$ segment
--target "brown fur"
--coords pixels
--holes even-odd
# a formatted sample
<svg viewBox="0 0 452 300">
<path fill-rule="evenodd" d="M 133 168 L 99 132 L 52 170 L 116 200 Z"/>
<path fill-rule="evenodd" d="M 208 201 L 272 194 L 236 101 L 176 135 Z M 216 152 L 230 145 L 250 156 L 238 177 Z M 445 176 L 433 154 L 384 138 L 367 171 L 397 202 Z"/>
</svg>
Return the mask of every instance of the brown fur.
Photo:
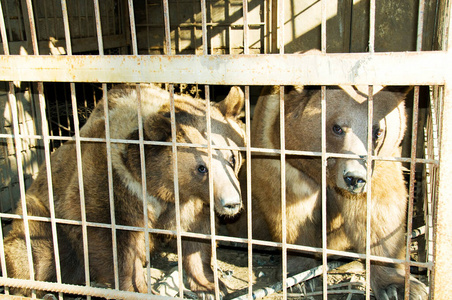
<svg viewBox="0 0 452 300">
<path fill-rule="evenodd" d="M 367 184 L 354 187 L 347 185 L 345 173 L 354 172 L 367 180 L 367 171 L 364 160 L 339 158 L 329 158 L 327 166 L 327 224 L 328 228 L 327 243 L 329 249 L 352 250 L 365 254 L 366 236 Z M 404 259 L 407 194 L 400 163 L 376 160 L 371 171 L 371 255 Z M 322 248 L 321 201 L 321 160 L 317 157 L 286 155 L 286 199 L 287 243 Z M 326 152 L 367 156 L 367 95 L 352 87 L 326 89 Z M 253 234 L 253 238 L 282 240 L 282 225 L 280 181 L 280 157 L 254 153 L 252 160 L 252 180 Z M 285 87 L 285 146 L 287 150 L 297 150 L 321 152 L 321 113 L 320 88 Z M 374 95 L 373 116 L 373 126 L 380 135 L 372 140 L 373 154 L 384 157 L 400 157 L 400 143 L 405 132 L 404 92 L 389 88 L 385 88 Z M 252 124 L 252 147 L 280 149 L 279 89 L 274 88 L 265 90 L 259 99 Z M 404 269 L 394 265 L 372 262 L 371 271 L 371 286 L 377 298 L 382 300 L 387 295 L 398 293 L 400 298 L 404 293 Z M 425 286 L 412 276 L 410 288 L 410 299 L 427 298 Z M 314 267 L 315 259 L 298 259 L 289 260 L 288 267 L 292 272 Z M 337 135 L 332 128 L 339 124 L 344 134 Z"/>
<path fill-rule="evenodd" d="M 116 225 L 144 227 L 166 229 L 176 230 L 173 164 L 171 146 L 144 145 L 146 175 L 146 200 L 148 219 L 144 221 L 141 171 L 140 144 L 124 144 L 111 142 L 111 149 L 115 220 Z M 196 148 L 179 146 L 177 151 L 181 225 L 182 231 L 210 234 L 209 197 L 209 176 L 213 176 L 215 211 L 221 215 L 234 215 L 241 209 L 241 199 L 237 175 L 241 164 L 240 152 L 233 150 L 213 150 L 211 165 L 207 173 L 201 173 L 198 169 L 200 165 L 208 166 L 207 148 Z M 106 144 L 98 142 L 81 142 L 81 158 L 87 222 L 111 224 Z M 66 143 L 52 154 L 51 160 L 55 218 L 81 221 L 81 206 L 75 142 Z M 120 289 L 146 293 L 148 289 L 146 277 L 146 249 L 144 232 L 140 231 L 116 229 Z M 224 101 L 211 105 L 212 144 L 216 146 L 236 147 L 243 145 L 244 135 L 238 118 L 244 103 L 243 92 L 235 86 Z M 144 140 L 171 142 L 170 102 L 169 93 L 151 85 L 141 85 L 141 92 Z M 108 92 L 110 134 L 112 139 L 126 139 L 139 140 L 136 86 L 120 86 Z M 62 279 L 63 283 L 85 284 L 82 227 L 78 225 L 58 224 L 57 229 Z M 205 101 L 185 96 L 175 96 L 175 105 L 177 142 L 207 145 L 207 131 L 205 113 Z M 183 263 L 191 290 L 200 293 L 211 293 L 215 290 L 212 268 L 210 242 L 196 242 L 184 239 L 182 246 Z M 88 240 L 90 280 L 103 285 L 114 287 L 114 279 L 111 229 L 87 226 Z M 54 249 L 50 222 L 29 221 L 34 268 L 34 279 L 42 281 L 56 281 Z M 10 233 L 5 240 L 5 252 L 8 277 L 30 279 L 23 220 L 16 220 Z M 49 217 L 50 211 L 46 169 L 44 165 L 26 195 L 27 215 Z M 105 138 L 104 102 L 100 102 L 81 131 L 82 137 Z M 149 235 L 151 252 L 157 242 L 155 235 Z M 21 204 L 16 213 L 22 214 Z M 16 291 L 28 295 L 28 291 Z M 224 286 L 220 281 L 220 287 L 224 290 Z"/>
</svg>

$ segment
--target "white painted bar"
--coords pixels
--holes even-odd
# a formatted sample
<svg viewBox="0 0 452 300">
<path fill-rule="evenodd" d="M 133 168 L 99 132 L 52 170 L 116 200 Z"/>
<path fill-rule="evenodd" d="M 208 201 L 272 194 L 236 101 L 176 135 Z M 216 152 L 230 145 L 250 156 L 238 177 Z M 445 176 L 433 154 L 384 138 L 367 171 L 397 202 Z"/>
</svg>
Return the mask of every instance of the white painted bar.
<svg viewBox="0 0 452 300">
<path fill-rule="evenodd" d="M 429 52 L 362 53 L 346 54 L 325 54 L 319 53 L 291 54 L 245 55 L 143 55 L 139 56 L 129 55 L 101 56 L 26 56 L 6 55 L 0 56 L 0 81 L 6 81 L 93 82 L 161 82 L 238 85 L 288 85 L 292 84 L 321 85 L 351 84 L 356 85 L 443 85 L 448 72 L 447 66 L 452 65 L 451 58 L 441 51 Z"/>
</svg>

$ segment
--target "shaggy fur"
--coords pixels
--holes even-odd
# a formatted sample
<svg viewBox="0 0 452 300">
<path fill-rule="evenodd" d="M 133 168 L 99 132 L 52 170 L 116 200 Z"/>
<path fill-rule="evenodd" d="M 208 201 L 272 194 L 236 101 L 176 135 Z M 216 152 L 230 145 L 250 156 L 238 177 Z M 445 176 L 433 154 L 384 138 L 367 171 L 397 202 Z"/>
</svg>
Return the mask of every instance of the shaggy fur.
<svg viewBox="0 0 452 300">
<path fill-rule="evenodd" d="M 55 218 L 81 221 L 82 217 L 79 175 L 83 178 L 83 193 L 87 221 L 109 224 L 113 221 L 110 213 L 110 195 L 113 198 L 116 225 L 176 230 L 173 153 L 172 146 L 144 145 L 146 185 L 146 194 L 143 201 L 142 172 L 142 161 L 140 157 L 137 90 L 135 86 L 119 86 L 108 92 L 110 135 L 112 139 L 135 140 L 135 143 L 111 143 L 111 157 L 113 194 L 109 195 L 107 150 L 104 142 L 81 142 L 82 175 L 77 172 L 76 144 L 72 141 L 66 143 L 52 154 L 51 160 Z M 181 223 L 182 231 L 210 234 L 209 195 L 209 176 L 213 176 L 214 209 L 218 214 L 232 216 L 241 209 L 241 195 L 237 176 L 241 163 L 241 154 L 235 150 L 213 150 L 210 166 L 206 147 L 195 148 L 180 145 L 177 149 L 177 162 Z M 119 282 L 119 289 L 147 293 L 145 236 L 143 231 L 116 229 Z M 238 147 L 244 144 L 244 135 L 238 117 L 244 105 L 243 92 L 234 86 L 224 101 L 211 105 L 211 136 L 212 144 L 219 147 Z M 141 108 L 144 140 L 167 142 L 172 141 L 170 113 L 170 96 L 168 92 L 152 85 L 140 85 Z M 175 96 L 176 134 L 177 142 L 207 146 L 206 101 L 185 96 Z M 66 283 L 85 284 L 82 225 L 57 224 L 57 229 L 62 281 Z M 90 280 L 102 285 L 115 287 L 111 229 L 87 226 L 87 235 L 89 256 Z M 182 245 L 183 263 L 190 289 L 199 293 L 213 293 L 214 289 L 210 243 L 184 240 Z M 29 221 L 35 280 L 56 281 L 54 248 L 50 222 Z M 8 277 L 30 279 L 23 220 L 15 220 L 11 231 L 5 240 L 5 252 Z M 27 214 L 33 216 L 51 217 L 47 181 L 47 171 L 44 165 L 26 195 Z M 104 99 L 98 105 L 80 132 L 82 137 L 105 138 Z M 151 252 L 157 242 L 156 235 L 149 235 Z M 27 290 L 15 290 L 16 293 L 29 294 Z M 147 207 L 147 220 L 144 215 L 143 207 Z M 23 214 L 20 205 L 15 213 Z M 224 291 L 224 286 L 220 281 L 220 286 Z"/>
<path fill-rule="evenodd" d="M 329 158 L 327 165 L 327 243 L 329 249 L 344 250 L 353 250 L 359 253 L 365 253 L 366 237 L 366 201 L 368 188 L 366 161 L 358 159 Z M 371 168 L 371 255 L 404 259 L 407 194 L 400 163 L 376 160 Z M 286 201 L 287 243 L 318 247 L 322 247 L 321 202 L 321 160 L 317 157 L 286 155 Z M 331 87 L 326 90 L 326 142 L 327 152 L 359 155 L 365 158 L 367 154 L 367 94 L 352 87 Z M 252 158 L 253 238 L 282 240 L 282 224 L 280 178 L 280 160 L 278 156 L 254 154 Z M 321 152 L 321 93 L 319 87 L 287 87 L 285 91 L 285 146 L 287 150 L 297 150 Z M 374 95 L 372 140 L 373 154 L 385 157 L 400 157 L 400 144 L 404 134 L 406 118 L 404 108 L 405 91 L 392 88 L 385 88 Z M 256 107 L 252 125 L 252 147 L 280 149 L 279 88 L 267 89 L 262 94 Z M 371 271 L 371 286 L 378 300 L 397 294 L 401 300 L 404 294 L 404 269 L 394 265 L 372 262 Z M 315 267 L 316 259 L 295 257 L 288 262 L 289 273 Z M 410 299 L 426 299 L 427 295 L 425 285 L 411 276 L 410 289 Z M 245 216 L 229 228 L 236 232 L 241 230 L 246 235 Z"/>
</svg>

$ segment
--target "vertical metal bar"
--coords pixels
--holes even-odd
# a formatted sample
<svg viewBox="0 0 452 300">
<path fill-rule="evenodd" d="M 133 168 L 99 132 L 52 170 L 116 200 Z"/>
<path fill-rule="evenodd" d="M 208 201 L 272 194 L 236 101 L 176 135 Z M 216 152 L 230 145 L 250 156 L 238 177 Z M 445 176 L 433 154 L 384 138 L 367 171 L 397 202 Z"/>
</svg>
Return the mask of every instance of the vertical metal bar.
<svg viewBox="0 0 452 300">
<path fill-rule="evenodd" d="M 206 55 L 208 54 L 208 48 L 207 33 L 207 27 L 206 8 L 206 0 L 201 0 L 201 6 L 202 24 L 202 40 L 203 50 L 203 54 Z"/>
<path fill-rule="evenodd" d="M 285 13 L 284 6 L 284 0 L 278 0 L 278 17 L 279 29 L 278 33 L 279 47 L 279 52 L 280 54 L 284 54 L 284 11 Z"/>
<path fill-rule="evenodd" d="M 13 123 L 14 141 L 16 154 L 17 168 L 18 174 L 21 203 L 23 221 L 24 225 L 25 239 L 27 250 L 28 265 L 30 273 L 30 279 L 34 281 L 34 269 L 30 235 L 29 226 L 28 213 L 27 209 L 25 189 L 24 176 L 22 168 L 22 153 L 20 136 L 18 119 L 17 110 L 17 105 L 15 93 L 14 84 L 10 81 L 8 96 L 10 104 Z"/>
<path fill-rule="evenodd" d="M 104 55 L 103 38 L 102 34 L 102 30 L 100 14 L 99 1 L 97 0 L 93 0 L 94 4 L 95 19 L 97 35 L 99 51 L 99 55 Z"/>
<path fill-rule="evenodd" d="M 366 268 L 366 287 L 365 294 L 366 300 L 370 300 L 370 278 L 371 274 L 370 270 L 371 266 L 371 262 L 370 258 L 371 252 L 371 217 L 372 195 L 372 178 L 371 174 L 372 164 L 372 151 L 373 147 L 372 142 L 373 112 L 373 92 L 374 88 L 371 84 L 368 88 L 368 113 L 367 134 L 367 155 L 366 166 L 367 170 L 366 179 L 367 188 L 366 209 L 366 258 L 365 262 Z"/>
<path fill-rule="evenodd" d="M 321 154 L 322 182 L 321 186 L 322 220 L 322 262 L 323 266 L 322 270 L 323 276 L 322 284 L 323 292 L 323 299 L 328 299 L 327 284 L 328 284 L 327 277 L 327 222 L 327 186 L 326 182 L 327 180 L 326 173 L 327 169 L 326 142 L 326 111 L 327 107 L 326 100 L 326 93 L 327 91 L 326 86 L 322 86 L 321 89 L 321 142 L 321 148 L 322 156 Z M 322 1 L 322 5 L 323 3 L 326 1 Z"/>
<path fill-rule="evenodd" d="M 249 35 L 248 16 L 248 0 L 243 0 L 243 19 L 244 37 L 244 54 L 249 54 Z"/>
<path fill-rule="evenodd" d="M 32 46 L 33 48 L 34 55 L 39 55 L 39 51 L 37 38 L 36 29 L 34 18 L 33 9 L 32 0 L 26 0 L 27 6 L 28 15 L 31 33 Z"/>
<path fill-rule="evenodd" d="M 374 53 L 375 49 L 375 16 L 376 4 L 376 0 L 370 0 L 370 12 L 369 16 L 370 20 L 369 21 L 369 39 L 368 43 L 369 51 L 370 53 Z"/>
<path fill-rule="evenodd" d="M 250 90 L 249 86 L 245 86 L 245 116 L 246 120 L 245 125 L 246 134 L 245 138 L 246 138 L 245 144 L 246 148 L 246 157 L 247 191 L 247 221 L 248 253 L 248 296 L 251 300 L 253 292 L 253 257 L 252 246 L 253 248 L 252 239 L 252 215 L 251 172 L 251 153 L 250 149 L 251 145 L 251 141 L 250 137 L 251 133 L 250 106 Z M 249 54 L 249 37 L 248 14 L 248 0 L 243 0 L 243 12 L 244 34 L 244 54 Z"/>
<path fill-rule="evenodd" d="M 178 167 L 177 144 L 176 146 L 177 138 L 177 131 L 175 111 L 174 88 L 174 84 L 169 84 L 168 87 L 170 95 L 170 107 L 171 123 L 172 145 L 173 168 L 175 201 L 176 225 L 176 239 L 178 259 L 179 287 L 179 297 L 183 298 L 183 285 L 183 255 L 181 231 L 180 200 L 179 194 L 178 171 Z M 165 31 L 165 47 L 167 55 L 171 55 L 171 39 L 170 28 L 169 7 L 168 0 L 163 0 L 164 19 Z"/>
<path fill-rule="evenodd" d="M 408 300 L 410 297 L 410 266 L 411 238 L 413 215 L 414 189 L 415 187 L 416 155 L 417 136 L 418 124 L 419 93 L 419 86 L 416 86 L 414 92 L 412 129 L 411 154 L 409 189 L 409 195 L 407 219 L 408 219 L 407 228 L 406 252 L 405 277 L 405 299 Z M 425 4 L 425 0 L 419 0 L 418 19 L 418 27 L 417 34 L 416 51 L 422 51 L 423 33 L 424 14 Z M 428 223 L 425 235 L 427 243 L 429 236 L 428 229 Z M 427 211 L 427 214 L 431 213 L 428 208 L 424 206 Z"/>
<path fill-rule="evenodd" d="M 452 151 L 452 131 L 448 128 L 452 122 L 452 74 L 448 71 L 444 88 L 444 98 L 441 104 L 439 104 L 441 120 L 440 124 L 440 163 L 438 179 L 438 200 L 436 209 L 436 213 L 434 241 L 435 267 L 433 273 L 433 292 L 432 299 L 448 299 L 452 293 L 452 288 L 450 272 L 452 268 L 452 262 L 450 259 L 450 253 L 452 253 L 452 226 L 450 220 L 452 220 L 452 199 L 450 196 L 452 192 L 452 187 L 450 183 L 452 178 Z M 450 30 L 452 27 L 452 3 L 449 3 L 445 5 L 445 22 L 443 30 L 449 33 L 449 37 L 443 42 L 447 43 L 444 48 L 447 52 L 448 61 L 452 61 L 452 39 L 450 35 Z"/>
<path fill-rule="evenodd" d="M 327 276 L 327 252 L 326 254 L 327 246 L 327 216 L 326 179 L 327 181 L 326 174 L 327 161 L 326 152 L 326 91 L 326 86 L 321 86 L 321 123 L 322 133 L 321 137 L 322 155 L 321 159 L 322 173 L 322 188 L 321 192 L 322 212 L 322 261 L 323 267 L 322 271 L 323 275 L 322 285 L 323 293 L 323 299 L 328 299 L 327 283 L 328 285 Z M 326 39 L 327 37 L 326 32 L 327 29 L 326 18 L 327 0 L 321 0 L 321 52 L 326 54 L 327 44 Z"/>
<path fill-rule="evenodd" d="M 281 171 L 281 204 L 282 226 L 282 277 L 283 295 L 283 299 L 287 299 L 287 239 L 286 206 L 286 173 L 285 138 L 285 94 L 284 96 L 285 87 L 280 85 L 280 137 L 281 159 L 280 165 Z"/>
<path fill-rule="evenodd" d="M 112 162 L 111 141 L 110 127 L 108 94 L 107 91 L 106 84 L 102 84 L 104 104 L 105 133 L 106 143 L 107 165 L 107 176 L 108 180 L 109 200 L 110 209 L 111 231 L 112 239 L 113 261 L 113 265 L 115 285 L 115 289 L 119 289 L 120 284 L 119 280 L 118 263 L 117 240 L 116 229 L 115 206 L 114 197 L 113 174 Z"/>
<path fill-rule="evenodd" d="M 168 0 L 163 0 L 164 19 L 165 33 L 165 50 L 167 55 L 171 55 L 172 54 L 171 47 L 172 49 L 171 38 L 170 24 L 169 13 L 169 7 Z"/>
<path fill-rule="evenodd" d="M 435 266 L 433 274 L 433 292 L 432 299 L 448 299 L 452 293 L 452 288 L 450 272 L 452 265 L 450 258 L 450 253 L 452 253 L 452 230 L 450 220 L 452 220 L 452 199 L 450 196 L 452 192 L 451 180 L 452 176 L 452 152 L 447 149 L 452 149 L 452 132 L 447 125 L 452 123 L 452 77 L 450 75 L 444 88 L 445 90 L 442 113 L 441 139 L 440 154 L 440 164 L 438 182 L 438 199 L 436 213 L 434 241 Z M 448 52 L 450 57 L 452 53 L 450 50 Z"/>
<path fill-rule="evenodd" d="M 418 121 L 419 95 L 419 86 L 416 86 L 414 90 L 414 94 L 412 122 L 411 156 L 410 170 L 409 189 L 409 199 L 408 203 L 407 224 L 406 254 L 405 259 L 406 259 L 405 266 L 405 299 L 408 300 L 410 297 L 409 293 L 410 289 L 410 254 L 411 236 L 412 228 L 413 210 L 414 194 L 415 184 L 416 162 L 416 149 L 417 143 Z"/>
<path fill-rule="evenodd" d="M 213 188 L 213 177 L 209 174 L 209 187 L 210 209 L 210 218 L 211 236 L 212 258 L 213 264 L 212 266 L 214 275 L 215 293 L 215 298 L 220 299 L 218 276 L 218 266 L 216 252 L 215 224 L 214 201 L 213 197 L 214 193 Z M 211 134 L 210 104 L 210 87 L 206 84 L 205 89 L 206 110 L 208 154 L 208 168 L 211 168 L 212 155 Z M 208 56 L 207 24 L 206 5 L 206 0 L 201 0 L 202 29 L 203 54 Z"/>
<path fill-rule="evenodd" d="M 325 0 L 321 0 L 321 49 L 322 53 L 326 53 L 327 45 L 326 39 L 327 39 L 326 17 L 327 13 L 326 14 L 327 5 L 327 1 Z"/>
<path fill-rule="evenodd" d="M 282 277 L 283 295 L 283 299 L 287 299 L 287 238 L 286 193 L 286 171 L 285 166 L 286 162 L 285 151 L 285 95 L 285 87 L 280 85 L 280 137 L 281 159 L 280 165 L 281 171 L 281 193 L 282 235 Z M 277 36 L 278 36 L 279 46 L 279 53 L 284 55 L 284 12 L 285 14 L 284 5 L 284 0 L 279 0 L 277 10 L 279 29 Z"/>
<path fill-rule="evenodd" d="M 66 47 L 66 51 L 67 55 L 72 55 L 71 37 L 70 34 L 69 22 L 67 6 L 66 0 L 61 0 L 62 15 L 64 28 L 65 36 Z"/>
<path fill-rule="evenodd" d="M 183 299 L 183 279 L 182 275 L 183 271 L 182 264 L 182 255 L 181 226 L 180 208 L 180 204 L 178 174 L 178 165 L 177 144 L 176 146 L 177 139 L 175 107 L 174 92 L 174 88 L 173 84 L 169 84 L 170 102 L 170 109 L 171 125 L 172 147 L 172 159 L 173 166 L 175 202 L 176 218 L 177 249 L 178 259 L 179 285 L 179 297 Z"/>
<path fill-rule="evenodd" d="M 420 51 L 422 50 L 423 36 L 424 15 L 425 7 L 425 0 L 419 0 L 418 19 L 417 41 L 416 46 L 416 51 Z"/>
<path fill-rule="evenodd" d="M 8 42 L 6 29 L 5 20 L 3 13 L 3 10 L 1 0 L 0 2 L 0 31 L 2 40 L 4 55 L 9 55 L 9 46 Z"/>
<path fill-rule="evenodd" d="M 212 266 L 214 275 L 215 293 L 215 299 L 220 300 L 220 297 L 218 275 L 218 265 L 216 251 L 216 219 L 214 208 L 214 195 L 213 176 L 213 172 L 209 172 L 209 182 L 210 216 L 211 247 L 212 257 Z M 205 92 L 206 108 L 207 136 L 208 163 L 208 169 L 212 171 L 212 145 L 211 116 L 210 93 L 210 89 L 207 85 Z"/>
<path fill-rule="evenodd" d="M 38 85 L 38 89 L 40 108 L 42 119 L 41 118 L 42 126 L 41 124 L 42 129 L 45 157 L 45 161 L 47 177 L 49 207 L 50 213 L 51 223 L 51 227 L 53 239 L 54 254 L 55 258 L 55 269 L 58 283 L 62 283 L 58 241 L 57 230 L 56 226 L 55 213 L 54 199 L 52 181 L 52 176 L 50 155 L 49 144 L 48 124 L 45 115 L 46 108 L 45 107 L 45 100 L 43 92 L 43 83 L 39 82 Z M 62 298 L 62 294 L 60 294 L 60 298 Z"/>
<path fill-rule="evenodd" d="M 253 284 L 253 268 L 252 257 L 253 259 L 252 250 L 252 210 L 252 197 L 251 174 L 251 137 L 250 103 L 250 90 L 249 86 L 245 86 L 245 115 L 246 123 L 245 121 L 246 138 L 245 142 L 246 150 L 246 158 L 247 190 L 247 226 L 248 248 L 248 296 L 251 300 L 253 292 L 252 288 Z"/>
<path fill-rule="evenodd" d="M 30 235 L 29 228 L 29 224 L 27 216 L 28 212 L 26 210 L 26 203 L 25 188 L 21 193 L 23 192 L 22 200 L 22 204 L 24 223 L 24 227 L 26 238 L 27 250 L 30 274 L 30 279 L 34 281 L 34 270 L 32 254 Z M 39 55 L 39 50 L 35 22 L 34 20 L 33 7 L 31 0 L 26 0 L 29 21 L 30 27 L 30 36 L 32 41 L 33 51 L 35 55 Z M 43 126 L 42 128 L 43 132 L 43 141 L 45 149 L 45 159 L 47 171 L 47 174 L 51 173 L 50 164 L 50 159 L 48 153 L 48 146 L 44 134 L 45 129 L 44 127 L 45 121 L 42 122 Z M 18 152 L 17 160 L 20 180 L 23 180 L 22 164 L 21 159 L 19 163 L 19 157 L 21 156 L 21 152 Z M 42 104 L 43 94 L 42 96 L 43 89 L 42 82 L 38 82 L 38 89 L 40 104 Z M 47 180 L 48 178 L 49 201 L 53 201 L 53 194 L 51 194 L 52 186 L 52 182 L 48 175 Z M 41 108 L 41 118 L 45 118 L 45 114 Z M 10 90 L 13 91 L 12 83 L 10 83 Z M 19 137 L 14 142 L 19 143 L 20 142 Z M 17 133 L 15 130 L 15 135 L 20 133 L 17 127 Z M 16 118 L 15 122 L 18 122 L 17 115 L 17 111 L 16 113 Z M 35 295 L 35 290 L 32 293 L 33 298 Z M 11 108 L 16 108 L 16 102 L 13 107 Z M 21 189 L 25 187 L 22 185 Z M 54 235 L 54 242 L 56 238 Z M 15 96 L 13 101 L 15 102 Z M 15 109 L 11 110 L 15 112 Z"/>
<path fill-rule="evenodd" d="M 132 51 L 133 55 L 137 55 L 138 53 L 137 39 L 134 12 L 133 0 L 128 0 L 129 15 L 130 23 L 130 28 L 132 43 Z"/>
<path fill-rule="evenodd" d="M 0 31 L 2 42 L 4 55 L 9 55 L 9 46 L 7 38 L 5 19 L 3 14 L 3 10 L 2 1 L 0 1 Z M 7 278 L 7 273 L 6 262 L 4 253 L 3 234 L 3 224 L 1 218 L 0 219 L 0 255 L 2 275 Z M 5 288 L 5 292 L 7 296 L 9 293 L 9 289 L 6 285 Z M 16 108 L 11 106 L 11 111 Z M 14 93 L 13 89 L 10 93 Z M 13 205 L 10 206 L 13 207 Z"/>
<path fill-rule="evenodd" d="M 150 255 L 149 226 L 148 228 L 149 219 L 148 212 L 147 183 L 145 155 L 144 142 L 143 115 L 142 117 L 142 107 L 141 88 L 139 84 L 136 87 L 137 98 L 138 118 L 139 146 L 140 150 L 141 181 L 142 189 L 143 209 L 145 242 L 146 257 L 146 261 L 150 262 L 151 258 Z M 150 263 L 148 263 L 146 267 L 147 277 L 147 292 L 151 294 L 151 276 Z"/>
</svg>

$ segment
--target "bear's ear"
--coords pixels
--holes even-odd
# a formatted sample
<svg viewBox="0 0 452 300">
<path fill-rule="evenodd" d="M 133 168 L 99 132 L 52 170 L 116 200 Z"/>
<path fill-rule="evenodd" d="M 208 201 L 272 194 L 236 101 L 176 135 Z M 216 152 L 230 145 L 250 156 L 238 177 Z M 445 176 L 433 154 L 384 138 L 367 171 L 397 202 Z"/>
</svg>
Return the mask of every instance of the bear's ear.
<svg viewBox="0 0 452 300">
<path fill-rule="evenodd" d="M 156 141 L 166 141 L 171 135 L 171 121 L 167 114 L 161 112 L 151 116 L 150 115 L 146 121 L 145 120 L 144 131 L 147 140 Z"/>
<path fill-rule="evenodd" d="M 224 116 L 236 118 L 239 117 L 244 105 L 244 101 L 245 101 L 243 92 L 239 87 L 235 86 L 233 87 L 232 87 L 230 91 L 224 100 L 216 104 L 216 106 Z"/>
</svg>

